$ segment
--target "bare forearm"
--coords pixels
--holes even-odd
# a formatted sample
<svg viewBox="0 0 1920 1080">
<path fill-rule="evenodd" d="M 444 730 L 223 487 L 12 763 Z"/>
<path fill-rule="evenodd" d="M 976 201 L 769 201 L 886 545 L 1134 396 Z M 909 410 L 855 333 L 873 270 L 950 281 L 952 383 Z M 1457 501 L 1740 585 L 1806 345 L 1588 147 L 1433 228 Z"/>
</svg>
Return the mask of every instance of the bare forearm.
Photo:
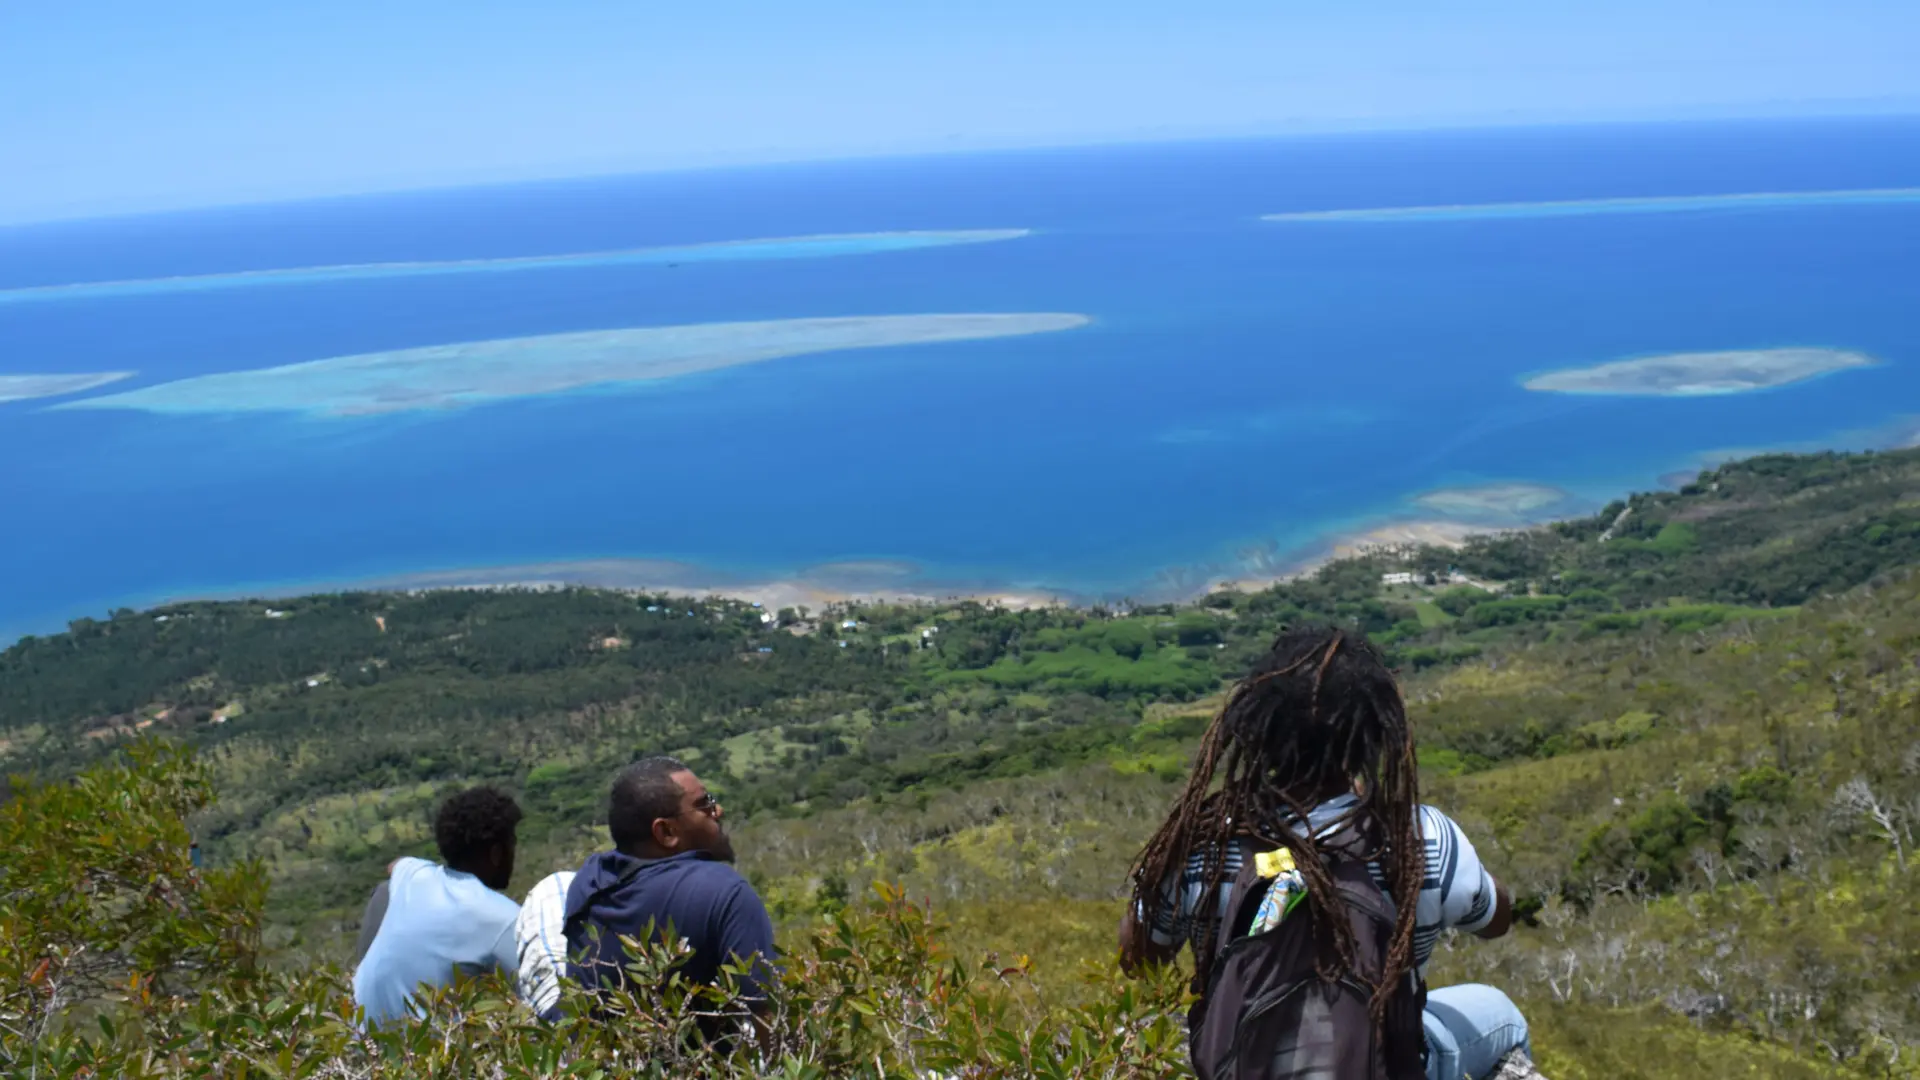
<svg viewBox="0 0 1920 1080">
<path fill-rule="evenodd" d="M 1476 932 L 1477 936 L 1490 940 L 1500 938 L 1510 931 L 1513 919 L 1513 903 L 1510 891 L 1504 884 L 1496 880 L 1494 884 L 1495 888 L 1494 914 L 1487 926 Z"/>
</svg>

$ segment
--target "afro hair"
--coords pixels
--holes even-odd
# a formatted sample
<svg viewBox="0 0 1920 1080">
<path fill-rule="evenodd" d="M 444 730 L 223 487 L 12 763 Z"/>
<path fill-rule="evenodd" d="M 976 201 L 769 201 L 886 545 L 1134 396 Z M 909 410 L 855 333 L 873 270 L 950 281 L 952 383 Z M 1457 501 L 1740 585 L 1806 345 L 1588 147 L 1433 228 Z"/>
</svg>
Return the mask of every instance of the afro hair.
<svg viewBox="0 0 1920 1080">
<path fill-rule="evenodd" d="M 480 786 L 456 793 L 445 800 L 438 809 L 434 823 L 435 840 L 443 859 L 448 866 L 457 867 L 485 854 L 494 844 L 511 845 L 523 813 L 513 798 L 493 786 Z"/>
</svg>

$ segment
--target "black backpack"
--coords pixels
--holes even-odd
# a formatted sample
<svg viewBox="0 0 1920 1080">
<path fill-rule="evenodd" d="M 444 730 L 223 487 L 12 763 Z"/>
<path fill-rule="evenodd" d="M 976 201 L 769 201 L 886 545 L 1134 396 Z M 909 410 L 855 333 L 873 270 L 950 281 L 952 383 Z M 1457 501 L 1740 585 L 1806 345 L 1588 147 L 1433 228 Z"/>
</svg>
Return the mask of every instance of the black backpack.
<svg viewBox="0 0 1920 1080">
<path fill-rule="evenodd" d="M 1377 983 L 1396 924 L 1396 912 L 1372 876 L 1351 829 L 1319 843 L 1345 910 L 1331 916 L 1348 918 L 1353 931 L 1355 962 L 1365 981 L 1350 973 L 1329 984 L 1318 976 L 1312 919 L 1324 916 L 1311 897 L 1268 932 L 1253 937 L 1246 934 L 1269 882 L 1258 877 L 1253 852 L 1276 849 L 1261 842 L 1250 850 L 1232 886 L 1231 905 L 1221 923 L 1206 992 L 1190 1014 L 1190 1051 L 1199 1080 L 1424 1080 L 1425 1039 L 1422 1018 L 1427 990 L 1415 971 L 1404 975 L 1388 1004 L 1382 1041 L 1376 1044 L 1370 1010 L 1371 982 Z"/>
</svg>

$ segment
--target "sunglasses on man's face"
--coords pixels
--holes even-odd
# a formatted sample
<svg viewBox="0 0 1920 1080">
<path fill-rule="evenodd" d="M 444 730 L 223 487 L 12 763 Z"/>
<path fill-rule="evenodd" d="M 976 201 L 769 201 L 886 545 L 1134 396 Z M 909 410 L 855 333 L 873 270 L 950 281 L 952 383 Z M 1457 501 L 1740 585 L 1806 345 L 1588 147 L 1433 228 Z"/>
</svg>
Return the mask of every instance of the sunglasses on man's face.
<svg viewBox="0 0 1920 1080">
<path fill-rule="evenodd" d="M 713 816 L 717 814 L 720 808 L 719 800 L 713 793 L 707 792 L 695 800 L 689 809 Z"/>
</svg>

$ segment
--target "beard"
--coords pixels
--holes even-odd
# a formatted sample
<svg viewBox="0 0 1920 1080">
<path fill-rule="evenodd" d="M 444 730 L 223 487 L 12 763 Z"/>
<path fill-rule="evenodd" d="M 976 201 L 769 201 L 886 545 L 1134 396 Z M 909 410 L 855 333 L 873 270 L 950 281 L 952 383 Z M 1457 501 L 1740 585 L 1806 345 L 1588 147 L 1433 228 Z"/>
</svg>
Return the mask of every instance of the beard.
<svg viewBox="0 0 1920 1080">
<path fill-rule="evenodd" d="M 716 859 L 730 864 L 735 861 L 735 854 L 730 835 L 722 828 L 708 850 Z"/>
</svg>

